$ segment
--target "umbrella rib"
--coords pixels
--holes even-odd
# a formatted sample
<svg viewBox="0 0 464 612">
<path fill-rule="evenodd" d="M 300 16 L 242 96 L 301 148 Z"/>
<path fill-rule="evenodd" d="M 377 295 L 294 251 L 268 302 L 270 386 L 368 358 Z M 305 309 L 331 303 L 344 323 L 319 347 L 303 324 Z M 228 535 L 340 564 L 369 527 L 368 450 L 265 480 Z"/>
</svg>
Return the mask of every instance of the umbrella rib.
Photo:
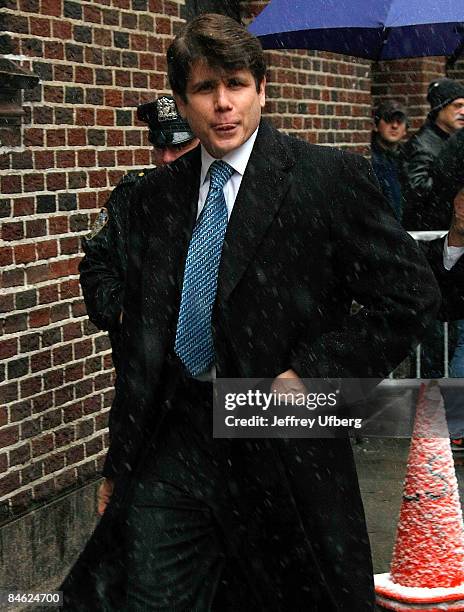
<svg viewBox="0 0 464 612">
<path fill-rule="evenodd" d="M 381 61 L 382 57 L 382 53 L 388 37 L 392 28 L 391 27 L 387 27 L 384 25 L 382 33 L 382 36 L 379 48 L 379 52 L 377 54 L 375 61 Z"/>
</svg>

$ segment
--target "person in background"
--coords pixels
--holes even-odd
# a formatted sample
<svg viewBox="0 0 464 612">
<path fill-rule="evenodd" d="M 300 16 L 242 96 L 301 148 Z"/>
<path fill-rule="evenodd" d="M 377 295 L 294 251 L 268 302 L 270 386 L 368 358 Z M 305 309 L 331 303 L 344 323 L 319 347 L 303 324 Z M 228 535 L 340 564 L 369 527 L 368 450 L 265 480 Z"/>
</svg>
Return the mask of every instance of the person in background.
<svg viewBox="0 0 464 612">
<path fill-rule="evenodd" d="M 453 206 L 454 210 L 452 226 L 448 236 L 448 247 L 451 251 L 449 265 L 455 268 L 455 275 L 460 275 L 458 282 L 453 284 L 454 287 L 458 286 L 461 291 L 457 299 L 458 304 L 455 304 L 456 312 L 451 315 L 457 322 L 457 339 L 455 349 L 450 364 L 450 376 L 456 378 L 464 378 L 464 276 L 464 233 L 464 185 L 454 197 Z M 457 392 L 456 401 L 445 404 L 446 411 L 451 441 L 452 452 L 464 452 L 464 410 L 462 393 Z"/>
<path fill-rule="evenodd" d="M 166 95 L 161 97 L 154 101 L 140 105 L 137 109 L 137 118 L 141 121 L 148 124 L 149 131 L 148 140 L 153 146 L 154 163 L 158 167 L 174 161 L 198 145 L 199 141 L 193 134 L 188 123 L 182 117 L 178 111 L 174 98 Z"/>
<path fill-rule="evenodd" d="M 452 212 L 452 200 L 444 188 L 447 182 L 454 182 L 453 174 L 443 167 L 442 158 L 449 158 L 449 150 L 456 136 L 464 126 L 464 86 L 459 82 L 445 77 L 429 83 L 427 99 L 431 107 L 426 120 L 418 132 L 403 146 L 401 175 L 404 204 L 402 223 L 407 230 L 432 231 L 445 230 L 450 227 Z M 421 377 L 426 378 L 439 378 L 444 376 L 444 348 L 443 325 L 439 320 L 432 322 L 421 345 Z M 455 335 L 455 323 L 449 327 L 450 342 L 454 345 Z"/>
<path fill-rule="evenodd" d="M 391 206 L 397 220 L 401 221 L 403 208 L 403 200 L 400 179 L 401 142 L 406 136 L 408 124 L 408 119 L 405 108 L 398 101 L 388 100 L 379 104 L 374 111 L 374 127 L 371 137 L 371 159 L 373 167 L 383 193 Z"/>
<path fill-rule="evenodd" d="M 112 192 L 106 206 L 102 208 L 90 232 L 81 242 L 85 256 L 80 265 L 80 280 L 89 319 L 100 329 L 108 330 L 112 347 L 114 364 L 117 371 L 119 360 L 119 327 L 122 311 L 127 260 L 126 240 L 130 217 L 128 204 L 133 189 L 148 173 L 156 171 L 155 167 L 130 172 L 124 176 Z M 158 168 L 174 161 L 197 146 L 199 141 L 192 133 L 189 124 L 179 115 L 173 96 L 162 96 L 154 101 L 141 105 L 137 109 L 137 119 L 148 124 L 149 132 L 148 140 L 153 146 L 154 161 Z M 108 225 L 108 221 L 111 216 L 113 223 Z"/>
<path fill-rule="evenodd" d="M 454 378 L 464 378 L 464 256 L 464 190 L 464 183 L 455 180 L 453 184 L 447 180 L 447 189 L 441 194 L 452 202 L 453 211 L 451 226 L 448 233 L 444 237 L 428 242 L 421 242 L 421 247 L 429 262 L 441 289 L 442 297 L 442 303 L 439 313 L 440 321 L 455 322 L 456 341 L 449 368 L 449 377 Z M 452 452 L 464 452 L 464 399 L 461 387 L 442 388 L 451 443 Z"/>
<path fill-rule="evenodd" d="M 403 160 L 401 176 L 405 203 L 403 215 L 403 226 L 409 230 L 442 230 L 449 227 L 451 219 L 452 203 L 442 197 L 437 187 L 437 178 L 440 174 L 440 158 L 446 151 L 450 137 L 464 127 L 464 86 L 456 80 L 445 78 L 430 82 L 427 97 L 431 109 L 425 122 L 418 132 L 403 146 Z"/>
<path fill-rule="evenodd" d="M 100 212 L 91 231 L 83 240 L 82 244 L 85 255 L 79 266 L 80 274 L 80 281 L 89 318 L 99 329 L 108 330 L 112 351 L 112 358 L 116 373 L 115 387 L 117 386 L 122 347 L 121 342 L 120 328 L 123 315 L 122 308 L 125 290 L 127 265 L 127 237 L 130 220 L 129 202 L 131 194 L 138 182 L 151 172 L 156 172 L 158 168 L 174 161 L 197 146 L 200 141 L 193 134 L 188 123 L 181 117 L 172 96 L 162 96 L 154 101 L 141 105 L 137 109 L 137 118 L 149 126 L 149 141 L 153 146 L 153 156 L 157 168 L 136 171 L 126 174 L 114 189 L 106 205 Z M 100 488 L 98 495 L 98 511 L 102 514 L 112 489 L 112 481 L 105 481 Z M 119 419 L 120 408 L 117 393 L 109 414 L 110 425 Z"/>
</svg>

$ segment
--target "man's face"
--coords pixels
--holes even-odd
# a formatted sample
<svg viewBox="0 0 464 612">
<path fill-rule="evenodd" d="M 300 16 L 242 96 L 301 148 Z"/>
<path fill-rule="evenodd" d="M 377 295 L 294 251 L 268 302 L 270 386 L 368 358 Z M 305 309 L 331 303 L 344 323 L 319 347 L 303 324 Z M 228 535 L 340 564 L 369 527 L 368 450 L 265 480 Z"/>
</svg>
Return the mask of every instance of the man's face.
<svg viewBox="0 0 464 612">
<path fill-rule="evenodd" d="M 464 213 L 464 188 L 462 188 L 456 195 L 453 202 L 454 208 L 459 210 Z"/>
<path fill-rule="evenodd" d="M 191 140 L 177 145 L 171 145 L 164 147 L 154 147 L 154 162 L 157 167 L 165 165 L 174 161 L 197 146 L 199 141 L 196 137 Z"/>
<path fill-rule="evenodd" d="M 458 98 L 440 110 L 435 121 L 437 125 L 447 133 L 452 134 L 464 127 L 464 98 Z"/>
<path fill-rule="evenodd" d="M 456 195 L 453 202 L 453 219 L 452 226 L 451 230 L 454 230 L 454 232 L 461 236 L 464 236 L 464 188 L 462 188 Z M 459 246 L 456 243 L 455 246 Z"/>
<path fill-rule="evenodd" d="M 378 136 L 382 143 L 389 147 L 393 146 L 400 142 L 406 135 L 407 130 L 405 120 L 399 117 L 393 117 L 391 121 L 385 121 L 384 119 L 380 119 L 375 129 L 378 134 Z"/>
<path fill-rule="evenodd" d="M 220 158 L 242 145 L 257 128 L 265 102 L 265 78 L 257 91 L 253 74 L 247 69 L 228 71 L 212 68 L 203 61 L 197 61 L 192 66 L 186 89 L 186 102 L 176 95 L 178 108 L 206 149 L 213 157 Z"/>
</svg>

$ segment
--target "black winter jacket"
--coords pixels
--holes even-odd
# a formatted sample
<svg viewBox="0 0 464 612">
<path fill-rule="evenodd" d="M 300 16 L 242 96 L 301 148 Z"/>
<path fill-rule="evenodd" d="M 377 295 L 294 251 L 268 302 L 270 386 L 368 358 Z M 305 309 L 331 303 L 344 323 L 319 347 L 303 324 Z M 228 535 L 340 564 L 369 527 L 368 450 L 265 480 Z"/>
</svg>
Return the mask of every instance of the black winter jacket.
<svg viewBox="0 0 464 612">
<path fill-rule="evenodd" d="M 391 206 L 397 220 L 401 222 L 404 205 L 399 175 L 400 173 L 400 165 L 402 157 L 400 147 L 394 150 L 385 149 L 378 144 L 375 131 L 372 133 L 371 150 L 372 155 L 371 162 L 382 191 Z"/>
<path fill-rule="evenodd" d="M 418 133 L 405 144 L 403 151 L 404 161 L 402 171 L 403 194 L 405 199 L 405 206 L 403 214 L 403 226 L 409 230 L 443 230 L 449 228 L 451 216 L 451 204 L 448 199 L 442 198 L 436 184 L 436 179 L 439 168 L 438 163 L 441 153 L 445 150 L 449 135 L 428 119 Z"/>
<path fill-rule="evenodd" d="M 464 318 L 464 256 L 460 257 L 451 270 L 446 270 L 443 264 L 443 251 L 445 238 L 440 238 L 430 241 L 424 241 L 419 244 L 430 265 L 439 284 L 442 297 L 441 306 L 437 318 L 443 321 L 452 321 L 459 320 Z"/>
<path fill-rule="evenodd" d="M 130 220 L 129 205 L 131 192 L 138 181 L 152 170 L 142 170 L 137 172 L 127 174 L 114 189 L 105 207 L 101 210 L 92 230 L 81 242 L 85 255 L 79 265 L 80 281 L 89 318 L 99 329 L 108 330 L 113 353 L 113 362 L 117 373 L 120 359 L 120 319 L 123 308 L 125 283 L 127 268 L 127 238 Z"/>
</svg>

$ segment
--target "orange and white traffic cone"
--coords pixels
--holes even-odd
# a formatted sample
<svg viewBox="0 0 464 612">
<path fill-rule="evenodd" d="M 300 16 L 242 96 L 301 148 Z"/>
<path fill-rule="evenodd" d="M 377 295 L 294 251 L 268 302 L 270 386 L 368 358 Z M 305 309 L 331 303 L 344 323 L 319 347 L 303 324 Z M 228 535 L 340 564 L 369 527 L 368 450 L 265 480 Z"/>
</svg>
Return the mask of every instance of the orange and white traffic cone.
<svg viewBox="0 0 464 612">
<path fill-rule="evenodd" d="M 399 612 L 418 610 L 433 612 L 444 610 L 456 612 L 464 610 L 464 529 L 457 482 L 449 440 L 442 395 L 436 382 L 422 386 L 419 395 L 404 487 L 402 504 L 390 573 L 375 575 L 376 603 L 382 608 Z"/>
</svg>

